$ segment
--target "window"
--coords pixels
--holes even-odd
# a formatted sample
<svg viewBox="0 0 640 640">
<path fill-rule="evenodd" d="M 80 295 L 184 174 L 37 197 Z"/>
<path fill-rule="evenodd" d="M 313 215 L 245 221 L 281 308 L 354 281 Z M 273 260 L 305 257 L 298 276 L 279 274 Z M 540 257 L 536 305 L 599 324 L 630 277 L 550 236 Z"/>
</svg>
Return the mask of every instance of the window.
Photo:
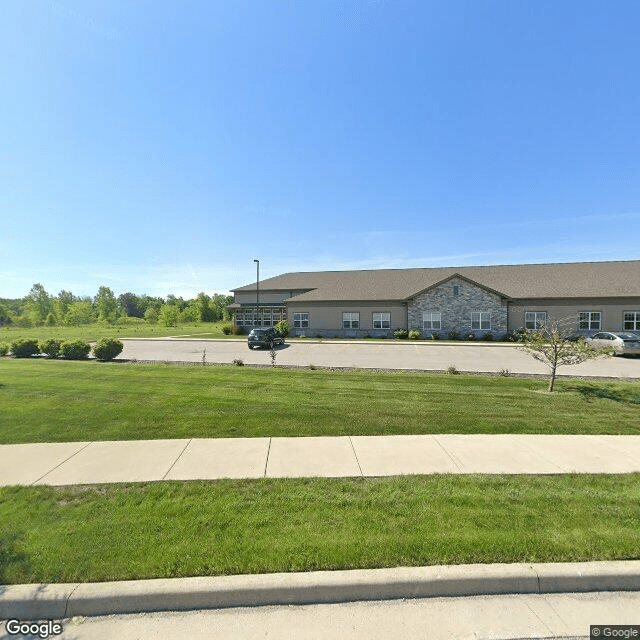
<svg viewBox="0 0 640 640">
<path fill-rule="evenodd" d="M 355 329 L 359 328 L 359 313 L 347 312 L 342 313 L 343 319 L 343 329 Z"/>
<path fill-rule="evenodd" d="M 491 312 L 471 312 L 471 330 L 491 330 Z"/>
<path fill-rule="evenodd" d="M 630 312 L 624 312 L 624 322 L 623 326 L 624 330 L 640 331 L 640 311 L 634 311 Z"/>
<path fill-rule="evenodd" d="M 441 329 L 441 312 L 423 312 L 423 329 L 430 330 L 437 330 Z"/>
<path fill-rule="evenodd" d="M 373 329 L 390 329 L 390 313 L 373 313 Z"/>
<path fill-rule="evenodd" d="M 525 329 L 531 329 L 536 330 L 538 329 L 547 322 L 547 316 L 546 312 L 525 312 Z"/>
<path fill-rule="evenodd" d="M 293 322 L 294 328 L 305 328 L 309 327 L 309 313 L 293 313 Z"/>
<path fill-rule="evenodd" d="M 601 330 L 601 312 L 579 312 L 579 329 L 592 330 Z"/>
<path fill-rule="evenodd" d="M 454 285 L 453 288 L 453 295 L 455 296 L 459 295 L 459 287 L 458 285 Z"/>
</svg>

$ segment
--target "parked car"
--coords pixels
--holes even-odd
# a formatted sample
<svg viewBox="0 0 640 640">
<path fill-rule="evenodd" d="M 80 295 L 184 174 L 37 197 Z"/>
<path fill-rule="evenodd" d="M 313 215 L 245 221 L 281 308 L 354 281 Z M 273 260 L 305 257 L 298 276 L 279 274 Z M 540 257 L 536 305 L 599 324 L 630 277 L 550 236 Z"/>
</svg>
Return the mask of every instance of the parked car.
<svg viewBox="0 0 640 640">
<path fill-rule="evenodd" d="M 280 344 L 280 345 L 284 344 L 284 337 L 272 328 L 257 328 L 250 331 L 248 338 L 248 345 L 249 349 L 253 349 L 255 347 L 265 347 L 272 348 L 276 345 Z"/>
<path fill-rule="evenodd" d="M 620 332 L 600 332 L 590 337 L 586 338 L 587 343 L 595 347 L 611 347 L 611 351 L 615 355 L 619 354 L 624 355 L 640 355 L 640 337 L 632 333 Z"/>
</svg>

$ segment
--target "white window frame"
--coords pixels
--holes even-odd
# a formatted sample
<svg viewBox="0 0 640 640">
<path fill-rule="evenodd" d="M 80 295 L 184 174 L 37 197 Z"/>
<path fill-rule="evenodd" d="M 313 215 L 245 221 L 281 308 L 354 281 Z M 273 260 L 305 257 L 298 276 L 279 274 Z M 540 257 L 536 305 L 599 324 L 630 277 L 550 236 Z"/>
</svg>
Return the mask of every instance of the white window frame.
<svg viewBox="0 0 640 640">
<path fill-rule="evenodd" d="M 360 322 L 360 312 L 342 312 L 342 329 L 358 329 Z"/>
<path fill-rule="evenodd" d="M 294 328 L 309 328 L 309 312 L 294 312 L 293 315 L 293 324 Z"/>
<path fill-rule="evenodd" d="M 599 311 L 582 311 L 578 313 L 578 330 L 592 330 L 601 331 L 602 320 L 602 313 Z"/>
<path fill-rule="evenodd" d="M 525 329 L 537 330 L 543 325 L 547 323 L 547 311 L 525 311 Z M 531 322 L 527 317 L 529 316 L 534 316 Z"/>
<path fill-rule="evenodd" d="M 390 329 L 390 312 L 374 312 L 372 315 L 372 323 L 373 329 Z"/>
<path fill-rule="evenodd" d="M 483 330 L 487 331 L 491 330 L 491 311 L 471 311 L 471 330 Z M 478 326 L 474 326 L 475 323 Z M 477 315 L 477 319 L 475 318 Z"/>
<path fill-rule="evenodd" d="M 422 317 L 422 326 L 423 330 L 440 330 L 442 327 L 442 312 L 429 311 L 427 312 L 423 312 Z"/>
<path fill-rule="evenodd" d="M 625 311 L 623 314 L 623 330 L 628 331 L 640 331 L 640 311 Z M 627 316 L 633 316 L 633 319 L 627 319 Z M 628 327 L 627 324 L 631 324 L 633 326 Z"/>
<path fill-rule="evenodd" d="M 262 318 L 263 326 L 268 327 L 272 326 L 272 316 L 271 309 L 269 308 L 267 309 L 263 309 L 262 316 Z"/>
</svg>

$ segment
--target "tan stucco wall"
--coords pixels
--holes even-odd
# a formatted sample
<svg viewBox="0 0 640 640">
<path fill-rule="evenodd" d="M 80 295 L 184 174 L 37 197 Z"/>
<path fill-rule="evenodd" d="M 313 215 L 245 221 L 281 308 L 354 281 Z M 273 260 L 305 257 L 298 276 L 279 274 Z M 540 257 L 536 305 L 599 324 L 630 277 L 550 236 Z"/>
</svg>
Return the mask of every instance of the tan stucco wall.
<svg viewBox="0 0 640 640">
<path fill-rule="evenodd" d="M 524 326 L 526 311 L 543 311 L 547 313 L 550 320 L 563 320 L 567 318 L 572 330 L 578 331 L 578 313 L 588 311 L 601 312 L 602 325 L 600 330 L 609 331 L 623 331 L 623 315 L 625 311 L 640 311 L 640 298 L 629 298 L 625 299 L 615 298 L 589 298 L 585 299 L 561 300 L 553 299 L 514 300 L 508 303 L 508 324 L 509 330 L 514 330 Z"/>
<path fill-rule="evenodd" d="M 373 329 L 373 312 L 391 313 L 391 330 L 382 332 L 390 336 L 395 328 L 406 328 L 407 321 L 405 305 L 397 303 L 374 302 L 370 303 L 355 302 L 320 303 L 307 304 L 288 302 L 288 320 L 293 333 L 303 333 L 311 337 L 319 334 L 327 337 L 343 335 L 342 312 L 360 312 L 360 327 L 357 333 L 358 338 L 365 335 L 376 335 L 381 331 Z M 293 314 L 298 312 L 309 313 L 309 328 L 300 330 L 294 330 L 293 323 Z"/>
</svg>

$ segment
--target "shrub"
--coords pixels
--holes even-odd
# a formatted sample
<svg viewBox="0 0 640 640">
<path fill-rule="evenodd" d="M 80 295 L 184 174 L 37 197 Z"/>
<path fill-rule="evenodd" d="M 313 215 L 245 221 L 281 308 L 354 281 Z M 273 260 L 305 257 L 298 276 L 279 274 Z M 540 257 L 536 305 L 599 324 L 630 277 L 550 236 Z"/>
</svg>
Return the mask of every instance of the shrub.
<svg viewBox="0 0 640 640">
<path fill-rule="evenodd" d="M 529 336 L 529 332 L 526 328 L 522 327 L 506 334 L 503 338 L 504 341 L 511 342 L 525 342 Z"/>
<path fill-rule="evenodd" d="M 25 315 L 21 316 L 14 317 L 14 326 L 21 328 L 29 328 L 33 326 L 33 324 L 29 317 Z"/>
<path fill-rule="evenodd" d="M 494 337 L 492 333 L 488 332 L 487 332 L 482 335 L 481 340 L 484 341 L 490 342 L 494 340 Z"/>
<path fill-rule="evenodd" d="M 155 324 L 157 322 L 158 318 L 158 312 L 155 308 L 151 307 L 148 307 L 144 314 L 144 318 L 147 322 L 151 324 Z"/>
<path fill-rule="evenodd" d="M 48 326 L 54 326 L 57 324 L 57 320 L 53 312 L 49 312 L 49 313 L 46 317 L 45 324 Z"/>
<path fill-rule="evenodd" d="M 178 324 L 180 317 L 180 312 L 179 308 L 175 305 L 166 304 L 161 307 L 158 316 L 158 320 L 163 326 L 170 327 L 174 327 Z"/>
<path fill-rule="evenodd" d="M 226 324 L 222 326 L 222 331 L 224 335 L 232 335 L 233 329 L 233 325 L 229 324 Z"/>
<path fill-rule="evenodd" d="M 244 363 L 242 359 L 237 358 L 232 361 L 232 363 L 236 366 L 244 366 Z"/>
<path fill-rule="evenodd" d="M 118 356 L 123 350 L 123 343 L 119 340 L 115 338 L 101 338 L 93 348 L 93 354 L 95 358 L 101 361 L 107 361 L 112 360 Z"/>
<path fill-rule="evenodd" d="M 449 375 L 459 375 L 460 372 L 458 370 L 455 365 L 451 365 L 447 368 L 446 373 Z"/>
<path fill-rule="evenodd" d="M 290 326 L 287 320 L 283 320 L 275 324 L 274 329 L 283 337 L 288 337 L 290 333 Z"/>
<path fill-rule="evenodd" d="M 70 341 L 65 341 L 60 344 L 60 355 L 66 359 L 75 360 L 86 359 L 91 349 L 90 345 L 82 340 L 74 340 Z"/>
<path fill-rule="evenodd" d="M 465 340 L 466 341 L 475 341 L 476 339 L 476 337 L 474 333 L 470 333 L 466 335 Z"/>
<path fill-rule="evenodd" d="M 511 376 L 511 371 L 507 368 L 501 368 L 497 373 L 498 376 L 503 377 L 507 377 Z"/>
<path fill-rule="evenodd" d="M 39 346 L 40 352 L 47 355 L 48 358 L 57 358 L 59 354 L 60 348 L 60 340 L 50 338 L 39 342 Z"/>
<path fill-rule="evenodd" d="M 407 330 L 403 329 L 396 329 L 394 332 L 394 336 L 399 339 L 407 339 L 409 334 Z"/>
<path fill-rule="evenodd" d="M 436 332 L 435 332 L 430 335 L 431 340 L 440 340 L 441 338 L 440 334 Z"/>
<path fill-rule="evenodd" d="M 450 330 L 447 335 L 449 341 L 450 340 L 458 340 L 461 338 L 460 337 L 459 333 L 455 330 Z"/>
<path fill-rule="evenodd" d="M 420 338 L 421 334 L 419 330 L 414 330 L 408 331 L 408 338 L 412 340 L 416 340 Z"/>
<path fill-rule="evenodd" d="M 9 350 L 9 346 L 8 344 L 4 342 L 0 342 L 0 357 L 3 356 L 7 355 L 7 354 Z"/>
<path fill-rule="evenodd" d="M 38 354 L 40 351 L 37 341 L 33 339 L 17 339 L 12 342 L 10 348 L 13 356 L 18 358 L 27 357 Z"/>
</svg>

